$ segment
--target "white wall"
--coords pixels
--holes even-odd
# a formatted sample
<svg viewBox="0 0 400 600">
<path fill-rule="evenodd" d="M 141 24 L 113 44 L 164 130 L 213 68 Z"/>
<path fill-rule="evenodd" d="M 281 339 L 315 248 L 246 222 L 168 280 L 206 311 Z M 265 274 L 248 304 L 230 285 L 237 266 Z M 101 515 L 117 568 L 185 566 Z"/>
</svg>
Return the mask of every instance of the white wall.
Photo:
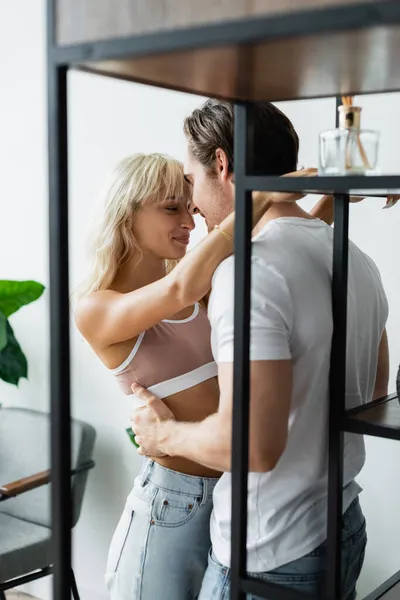
<svg viewBox="0 0 400 600">
<path fill-rule="evenodd" d="M 0 162 L 1 166 L 0 233 L 1 278 L 34 278 L 47 284 L 47 209 L 44 31 L 44 0 L 16 0 L 0 4 Z M 73 72 L 69 77 L 70 138 L 71 282 L 76 283 L 84 272 L 84 241 L 99 187 L 105 173 L 116 160 L 132 152 L 162 151 L 183 159 L 184 143 L 181 127 L 183 118 L 200 102 L 198 98 Z M 130 409 L 119 393 L 114 382 L 78 334 L 72 327 L 73 411 L 75 416 L 93 423 L 98 433 L 95 457 L 97 466 L 90 476 L 83 512 L 74 536 L 74 564 L 83 600 L 104 599 L 103 572 L 109 540 L 140 462 L 124 431 Z M 400 445 L 371 438 L 368 442 L 368 461 L 361 478 L 365 491 L 362 498 L 369 525 L 370 540 L 365 568 L 360 583 L 361 596 L 399 568 L 396 532 L 400 531 L 400 519 L 397 507 L 399 484 L 398 470 Z M 399 251 L 400 208 L 382 212 L 382 200 L 369 199 L 351 210 L 351 232 L 353 239 L 375 259 L 381 270 L 391 305 L 389 332 L 392 356 L 392 389 L 396 364 L 400 361 L 399 310 L 397 299 L 400 293 L 396 261 Z M 48 309 L 46 297 L 13 317 L 16 332 L 29 359 L 30 378 L 17 389 L 0 382 L 0 401 L 44 408 L 48 406 Z M 301 164 L 316 166 L 318 131 L 334 126 L 334 100 L 323 100 L 281 105 L 294 122 L 301 139 Z M 396 131 L 400 131 L 400 117 L 397 110 L 400 94 L 383 97 L 364 97 L 362 103 L 365 108 L 364 124 L 382 130 L 381 162 L 386 171 L 398 171 Z M 44 598 L 50 597 L 49 583 L 41 580 L 28 588 Z M 313 201 L 308 199 L 303 203 L 310 206 Z"/>
</svg>

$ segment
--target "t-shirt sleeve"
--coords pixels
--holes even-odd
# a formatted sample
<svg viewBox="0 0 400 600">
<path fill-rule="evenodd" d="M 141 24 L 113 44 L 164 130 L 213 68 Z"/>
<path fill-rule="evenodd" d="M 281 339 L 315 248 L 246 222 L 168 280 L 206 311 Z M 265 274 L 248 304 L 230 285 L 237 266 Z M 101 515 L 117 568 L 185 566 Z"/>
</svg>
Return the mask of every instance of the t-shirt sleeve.
<svg viewBox="0 0 400 600">
<path fill-rule="evenodd" d="M 290 341 L 293 322 L 293 310 L 291 298 L 285 279 L 277 272 L 275 268 L 265 263 L 256 257 L 252 257 L 251 308 L 250 343 L 250 360 L 291 360 Z M 212 290 L 209 305 L 209 316 L 212 328 L 212 336 L 214 356 L 217 363 L 228 362 L 233 362 L 234 330 L 234 259 L 230 258 L 220 265 L 214 276 Z"/>
</svg>

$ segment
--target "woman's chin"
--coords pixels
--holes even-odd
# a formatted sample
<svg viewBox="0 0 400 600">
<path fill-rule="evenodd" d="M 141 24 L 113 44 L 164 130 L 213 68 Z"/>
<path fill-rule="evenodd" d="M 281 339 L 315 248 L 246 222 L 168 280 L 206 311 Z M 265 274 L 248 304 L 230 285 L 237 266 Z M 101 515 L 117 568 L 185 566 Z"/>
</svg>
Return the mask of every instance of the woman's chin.
<svg viewBox="0 0 400 600">
<path fill-rule="evenodd" d="M 186 254 L 187 250 L 185 247 L 185 249 L 181 249 L 183 250 L 179 252 L 176 252 L 168 259 L 173 260 L 179 260 L 183 258 Z"/>
<path fill-rule="evenodd" d="M 181 244 L 177 244 L 172 248 L 170 247 L 168 252 L 167 255 L 167 259 L 172 260 L 176 260 L 180 259 L 184 257 L 187 251 L 187 245 Z"/>
</svg>

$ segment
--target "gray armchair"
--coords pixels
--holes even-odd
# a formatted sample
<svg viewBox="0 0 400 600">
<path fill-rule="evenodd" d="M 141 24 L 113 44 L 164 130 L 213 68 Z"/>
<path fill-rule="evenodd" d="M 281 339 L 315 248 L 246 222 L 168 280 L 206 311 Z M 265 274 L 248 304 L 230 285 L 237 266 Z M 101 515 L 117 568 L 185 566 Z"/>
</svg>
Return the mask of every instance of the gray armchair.
<svg viewBox="0 0 400 600">
<path fill-rule="evenodd" d="M 5 600 L 4 591 L 32 580 L 51 574 L 53 561 L 51 538 L 51 505 L 49 481 L 51 477 L 50 468 L 50 415 L 39 411 L 9 407 L 0 409 L 0 600 Z M 71 528 L 75 526 L 80 515 L 89 469 L 94 466 L 92 458 L 96 434 L 94 429 L 91 425 L 72 419 L 71 424 L 72 439 L 71 476 L 73 512 Z M 72 591 L 74 599 L 79 600 L 75 579 L 72 572 Z"/>
</svg>

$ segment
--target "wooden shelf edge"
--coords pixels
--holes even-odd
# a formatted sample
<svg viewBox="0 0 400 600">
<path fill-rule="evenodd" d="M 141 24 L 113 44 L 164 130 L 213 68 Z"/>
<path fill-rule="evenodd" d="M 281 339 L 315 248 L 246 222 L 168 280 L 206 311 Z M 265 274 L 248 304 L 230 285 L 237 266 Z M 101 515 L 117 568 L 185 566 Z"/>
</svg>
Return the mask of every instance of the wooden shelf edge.
<svg viewBox="0 0 400 600">
<path fill-rule="evenodd" d="M 380 586 L 363 600 L 378 600 L 382 599 L 387 600 L 397 600 L 400 596 L 400 571 L 399 571 Z"/>
<path fill-rule="evenodd" d="M 398 398 L 397 393 L 392 393 L 361 406 L 347 411 L 346 414 L 347 417 L 354 417 L 362 413 L 364 413 L 378 406 L 380 406 Z"/>
<path fill-rule="evenodd" d="M 357 4 L 332 5 L 313 8 L 240 17 L 208 23 L 195 23 L 162 29 L 135 32 L 87 39 L 55 41 L 51 49 L 55 61 L 60 64 L 74 64 L 86 61 L 116 60 L 162 52 L 187 51 L 187 50 L 232 44 L 242 45 L 260 41 L 279 40 L 291 37 L 351 30 L 360 30 L 375 27 L 392 27 L 400 22 L 400 7 L 397 0 L 388 0 L 378 3 L 368 0 Z"/>
<path fill-rule="evenodd" d="M 342 428 L 345 432 L 396 440 L 400 440 L 400 406 L 398 402 L 398 395 L 394 393 L 359 407 L 346 412 L 343 422 Z M 382 419 L 382 412 L 379 414 L 380 409 L 385 410 L 385 405 L 388 405 L 393 402 L 392 406 L 387 408 L 388 411 L 383 417 L 387 417 Z M 393 408 L 396 413 L 391 412 Z"/>
</svg>

